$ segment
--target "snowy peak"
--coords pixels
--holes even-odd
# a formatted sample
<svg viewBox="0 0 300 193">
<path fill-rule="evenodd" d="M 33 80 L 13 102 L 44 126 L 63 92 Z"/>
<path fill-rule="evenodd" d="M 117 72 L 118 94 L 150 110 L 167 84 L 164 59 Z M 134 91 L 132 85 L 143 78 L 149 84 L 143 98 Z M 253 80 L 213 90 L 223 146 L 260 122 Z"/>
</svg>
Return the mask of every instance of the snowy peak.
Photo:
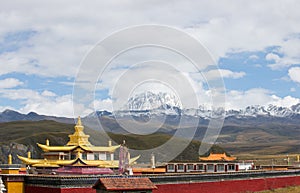
<svg viewBox="0 0 300 193">
<path fill-rule="evenodd" d="M 255 106 L 249 106 L 244 109 L 237 110 L 229 109 L 225 111 L 223 108 L 209 109 L 204 106 L 201 106 L 193 108 L 182 108 L 182 107 L 177 97 L 168 93 L 161 93 L 156 94 L 152 92 L 146 92 L 136 95 L 129 99 L 126 108 L 127 111 L 134 111 L 137 113 L 143 111 L 147 111 L 147 113 L 156 114 L 173 114 L 191 116 L 195 117 L 210 118 L 217 117 L 225 115 L 227 117 L 235 116 L 238 117 L 255 117 L 259 116 L 272 117 L 291 117 L 300 114 L 300 103 L 296 105 L 289 107 L 282 107 L 271 104 L 267 106 L 253 105 Z"/>
<path fill-rule="evenodd" d="M 280 107 L 273 105 L 269 105 L 267 108 L 267 113 L 268 111 L 270 116 L 285 117 L 289 117 L 293 115 L 294 113 L 298 113 L 296 112 L 292 112 L 294 111 L 290 108 L 284 107 Z"/>
<path fill-rule="evenodd" d="M 296 113 L 300 114 L 300 103 L 297 104 L 292 106 L 291 105 L 291 110 Z"/>
<path fill-rule="evenodd" d="M 279 107 L 275 105 L 271 105 L 271 104 L 267 106 L 258 106 L 260 105 L 253 106 L 249 106 L 244 109 L 239 111 L 235 111 L 231 110 L 232 111 L 227 111 L 228 113 L 228 115 L 232 115 L 232 113 L 233 111 L 235 115 L 246 116 L 263 116 L 282 117 L 289 117 L 295 114 L 297 114 L 297 112 L 294 112 L 291 108 L 283 107 Z"/>
<path fill-rule="evenodd" d="M 181 108 L 180 102 L 176 96 L 168 93 L 164 93 L 160 92 L 156 94 L 152 92 L 148 91 L 148 92 L 138 94 L 133 97 L 131 97 L 128 101 L 126 108 L 128 110 L 133 110 L 135 111 L 140 110 L 145 111 L 143 110 L 148 110 L 159 109 L 163 110 L 171 109 L 174 107 Z"/>
</svg>

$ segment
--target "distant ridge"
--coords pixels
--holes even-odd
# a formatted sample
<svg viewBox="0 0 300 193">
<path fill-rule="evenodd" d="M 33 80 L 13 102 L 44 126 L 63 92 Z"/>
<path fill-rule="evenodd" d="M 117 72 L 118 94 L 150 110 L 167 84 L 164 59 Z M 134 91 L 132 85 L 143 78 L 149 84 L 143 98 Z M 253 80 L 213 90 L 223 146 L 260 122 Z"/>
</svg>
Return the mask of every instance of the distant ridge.
<svg viewBox="0 0 300 193">
<path fill-rule="evenodd" d="M 4 122 L 21 121 L 36 121 L 47 120 L 51 120 L 62 123 L 67 123 L 71 124 L 74 123 L 74 119 L 70 118 L 62 117 L 51 116 L 45 115 L 40 115 L 34 112 L 29 112 L 28 114 L 24 114 L 11 110 L 7 109 L 1 113 L 0 114 L 0 122 Z"/>
</svg>

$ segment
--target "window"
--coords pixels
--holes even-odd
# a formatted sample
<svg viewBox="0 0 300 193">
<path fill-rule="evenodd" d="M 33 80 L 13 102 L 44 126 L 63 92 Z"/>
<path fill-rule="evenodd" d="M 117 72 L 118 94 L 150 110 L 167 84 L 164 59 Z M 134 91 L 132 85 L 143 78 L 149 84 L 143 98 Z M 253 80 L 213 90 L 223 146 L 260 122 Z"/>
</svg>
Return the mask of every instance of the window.
<svg viewBox="0 0 300 193">
<path fill-rule="evenodd" d="M 173 164 L 169 164 L 168 166 L 167 164 L 167 170 L 169 171 L 170 170 L 174 170 L 174 165 Z"/>
<path fill-rule="evenodd" d="M 71 154 L 71 160 L 75 159 L 76 158 L 76 154 Z"/>
<path fill-rule="evenodd" d="M 100 154 L 96 153 L 94 155 L 94 160 L 99 160 L 99 155 Z"/>
<path fill-rule="evenodd" d="M 219 164 L 218 166 L 217 164 L 217 171 L 220 172 L 224 171 L 224 165 L 223 164 Z"/>
<path fill-rule="evenodd" d="M 188 164 L 187 166 L 187 170 L 194 170 L 194 165 L 192 164 Z"/>
<path fill-rule="evenodd" d="M 105 152 L 101 152 L 100 154 L 99 152 L 99 159 L 102 160 L 107 160 L 106 157 L 106 153 Z"/>
<path fill-rule="evenodd" d="M 109 160 L 111 160 L 111 154 L 109 153 L 107 153 L 106 159 Z"/>
<path fill-rule="evenodd" d="M 184 165 L 182 164 L 178 164 L 177 166 L 177 170 L 184 170 Z"/>
<path fill-rule="evenodd" d="M 87 153 L 83 153 L 82 155 L 82 159 L 85 159 L 86 161 L 87 157 Z"/>
<path fill-rule="evenodd" d="M 203 164 L 198 164 L 197 166 L 197 170 L 204 170 Z"/>
<path fill-rule="evenodd" d="M 235 165 L 233 164 L 229 164 L 228 167 L 228 171 L 235 171 Z"/>
<path fill-rule="evenodd" d="M 210 172 L 214 171 L 214 165 L 212 164 L 208 164 L 207 167 L 207 171 L 211 171 Z"/>
</svg>

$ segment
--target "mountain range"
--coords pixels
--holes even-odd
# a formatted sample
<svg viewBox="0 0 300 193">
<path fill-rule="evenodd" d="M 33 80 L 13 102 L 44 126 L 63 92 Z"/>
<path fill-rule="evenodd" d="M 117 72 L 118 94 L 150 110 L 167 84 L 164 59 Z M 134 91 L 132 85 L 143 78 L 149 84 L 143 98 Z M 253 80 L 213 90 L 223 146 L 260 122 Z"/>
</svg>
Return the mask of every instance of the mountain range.
<svg viewBox="0 0 300 193">
<path fill-rule="evenodd" d="M 234 154 L 241 154 L 245 153 L 254 154 L 275 154 L 296 153 L 300 152 L 300 104 L 294 105 L 290 107 L 282 107 L 273 105 L 263 106 L 250 106 L 244 109 L 238 110 L 231 110 L 217 109 L 209 110 L 203 106 L 187 109 L 180 107 L 180 103 L 176 102 L 175 98 L 162 93 L 154 95 L 154 93 L 141 94 L 129 100 L 127 105 L 128 109 L 113 112 L 105 111 L 96 111 L 82 118 L 83 122 L 87 128 L 91 128 L 98 130 L 100 126 L 105 131 L 109 133 L 120 134 L 127 134 L 131 132 L 124 129 L 120 121 L 134 129 L 146 129 L 135 122 L 142 123 L 150 121 L 148 125 L 150 129 L 160 125 L 160 128 L 155 132 L 169 135 L 173 135 L 179 127 L 184 129 L 188 129 L 196 126 L 195 140 L 201 141 L 206 131 L 210 120 L 217 116 L 224 115 L 225 118 L 222 130 L 217 139 L 217 143 L 230 152 Z M 74 119 L 72 118 L 41 115 L 33 112 L 25 114 L 10 110 L 5 110 L 0 115 L 0 122 L 25 121 L 34 121 L 49 120 L 62 123 L 74 124 Z M 99 126 L 99 119 L 101 123 Z"/>
<path fill-rule="evenodd" d="M 122 110 L 112 112 L 106 111 L 96 111 L 86 116 L 86 118 L 99 117 L 124 117 L 128 116 L 135 117 L 141 117 L 150 116 L 155 117 L 166 116 L 191 117 L 205 119 L 209 120 L 209 119 L 220 116 L 225 116 L 225 120 L 242 119 L 248 119 L 250 120 L 254 118 L 258 120 L 266 119 L 266 121 L 273 121 L 277 119 L 281 121 L 283 120 L 300 123 L 300 103 L 289 107 L 284 107 L 273 105 L 263 106 L 257 105 L 253 106 L 249 106 L 244 109 L 237 110 L 231 109 L 226 110 L 223 108 L 210 109 L 203 106 L 192 108 L 183 108 L 177 97 L 167 93 L 154 93 L 149 91 L 147 92 L 138 94 L 130 98 L 125 106 Z M 8 109 L 0 113 L 0 122 L 5 122 L 27 120 L 31 121 L 50 120 L 65 123 L 74 123 L 73 119 L 65 117 L 60 117 L 44 115 L 40 115 L 34 112 L 31 112 L 27 114 L 24 114 Z"/>
</svg>

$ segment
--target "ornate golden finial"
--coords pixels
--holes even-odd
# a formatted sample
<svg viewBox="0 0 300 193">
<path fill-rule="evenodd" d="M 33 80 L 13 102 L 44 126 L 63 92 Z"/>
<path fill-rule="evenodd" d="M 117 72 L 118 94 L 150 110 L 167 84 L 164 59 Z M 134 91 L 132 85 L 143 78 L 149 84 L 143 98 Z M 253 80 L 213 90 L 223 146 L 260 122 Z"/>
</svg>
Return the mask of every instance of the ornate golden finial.
<svg viewBox="0 0 300 193">
<path fill-rule="evenodd" d="M 78 126 L 82 126 L 81 118 L 82 117 L 78 116 L 78 120 L 76 125 Z"/>
<path fill-rule="evenodd" d="M 46 145 L 49 146 L 50 144 L 49 140 L 47 138 L 46 140 Z"/>
<path fill-rule="evenodd" d="M 75 132 L 73 134 L 69 135 L 70 140 L 69 141 L 67 144 L 68 146 L 71 145 L 76 145 L 76 146 L 80 145 L 91 146 L 90 142 L 88 141 L 89 135 L 87 135 L 83 132 L 84 128 L 84 126 L 82 124 L 80 116 L 79 116 L 76 124 L 74 128 L 75 128 Z"/>
<path fill-rule="evenodd" d="M 12 163 L 12 155 L 10 153 L 8 156 L 8 164 L 11 165 Z"/>
<path fill-rule="evenodd" d="M 31 157 L 31 152 L 29 152 L 31 151 L 27 152 L 27 156 L 29 160 Z"/>
</svg>

